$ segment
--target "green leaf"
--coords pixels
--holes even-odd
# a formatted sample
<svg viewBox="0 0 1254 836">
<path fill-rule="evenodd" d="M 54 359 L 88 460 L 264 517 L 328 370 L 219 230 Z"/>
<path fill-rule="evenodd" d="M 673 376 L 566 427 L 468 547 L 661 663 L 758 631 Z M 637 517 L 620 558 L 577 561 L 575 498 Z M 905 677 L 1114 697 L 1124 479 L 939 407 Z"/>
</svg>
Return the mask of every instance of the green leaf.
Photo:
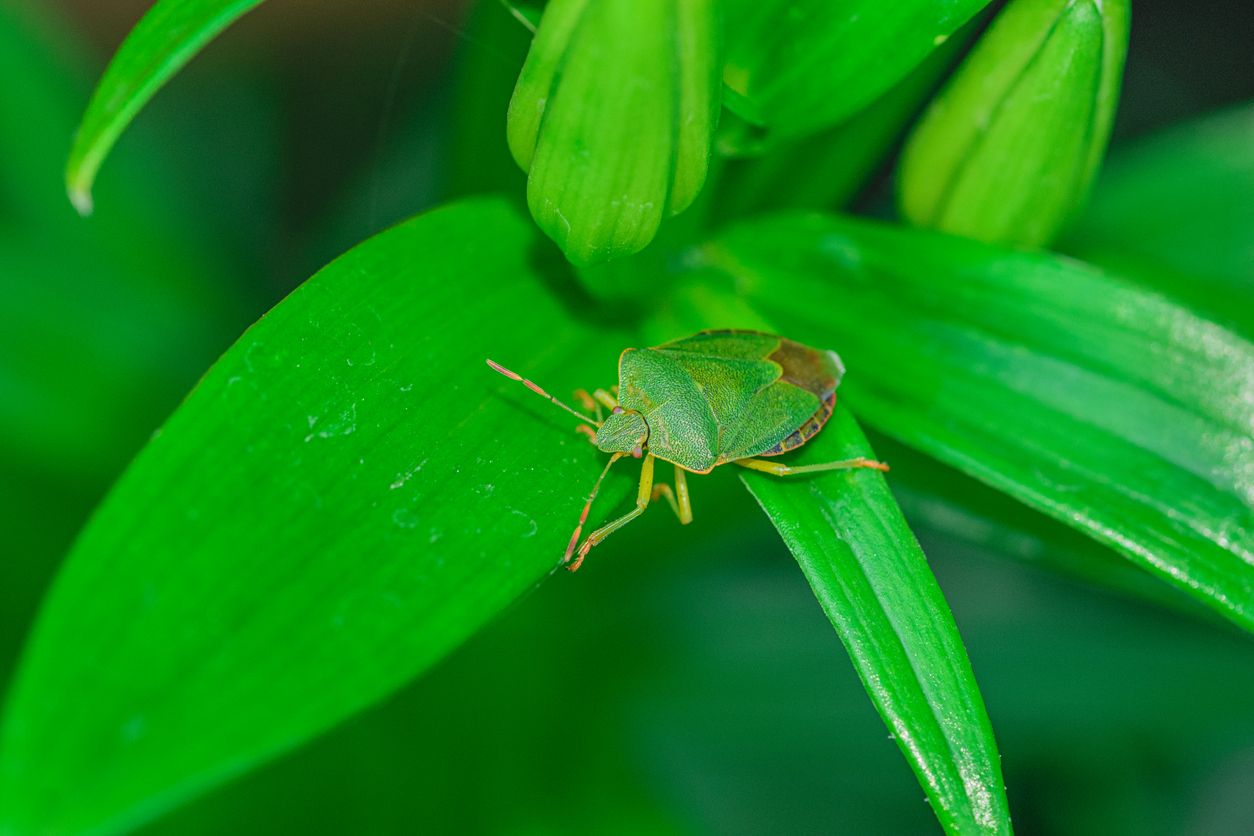
<svg viewBox="0 0 1254 836">
<path fill-rule="evenodd" d="M 741 120 L 724 119 L 716 146 L 720 154 L 730 157 L 749 157 L 729 162 L 718 181 L 718 197 L 713 202 L 719 220 L 727 221 L 753 213 L 784 209 L 836 209 L 848 204 L 885 159 L 906 128 L 970 40 L 983 15 L 978 15 L 883 96 L 848 120 L 836 126 L 799 139 L 763 140 Z M 768 144 L 764 154 L 759 146 L 764 140 Z"/>
<path fill-rule="evenodd" d="M 93 205 L 91 191 L 97 172 L 119 135 L 156 92 L 198 52 L 236 19 L 260 4 L 263 0 L 159 0 L 136 25 L 114 56 L 99 83 L 84 115 L 66 169 L 66 185 L 71 202 L 83 214 L 90 214 Z"/>
<path fill-rule="evenodd" d="M 850 369 L 840 391 L 862 420 L 1117 548 L 1132 561 L 1249 630 L 1254 622 L 1254 345 L 1174 304 L 1067 258 L 1001 249 L 960 238 L 835 217 L 793 215 L 740 226 L 706 248 L 707 260 L 731 273 L 748 302 L 796 339 L 838 349 Z"/>
<path fill-rule="evenodd" d="M 108 201 L 118 212 L 85 224 L 66 203 L 58 183 L 63 155 L 84 90 L 61 56 L 78 47 L 28 10 L 0 4 L 0 75 L 8 81 L 0 90 L 0 455 L 20 459 L 42 471 L 104 487 L 125 464 L 204 368 L 247 323 L 214 272 L 215 258 L 178 234 L 187 219 L 176 207 L 162 203 L 142 169 L 122 163 L 128 178 L 108 184 Z"/>
<path fill-rule="evenodd" d="M 951 834 L 1010 833 L 1009 817 L 996 745 L 968 659 L 949 610 L 924 557 L 881 474 L 862 470 L 783 478 L 747 471 L 740 475 L 795 556 L 845 646 L 868 693 L 909 762 L 943 826 Z M 645 328 L 651 343 L 713 325 L 781 332 L 741 300 L 706 284 L 680 286 Z M 875 456 L 853 417 L 839 404 L 825 429 L 789 458 L 790 465 Z"/>
<path fill-rule="evenodd" d="M 500 4 L 515 20 L 532 33 L 537 32 L 544 9 L 544 3 L 520 2 L 513 0 L 500 0 Z"/>
<path fill-rule="evenodd" d="M 1035 246 L 1048 244 L 1081 207 L 1105 150 L 1117 104 L 1129 26 L 1128 0 L 1013 0 L 1001 12 L 921 120 L 903 151 L 900 175 L 901 214 L 915 224 L 984 240 Z"/>
<path fill-rule="evenodd" d="M 1254 335 L 1254 214 L 1254 105 L 1245 104 L 1173 127 L 1111 155 L 1097 183 L 1091 205 L 1058 246 L 1064 251 L 1142 280 L 1196 306 L 1223 321 L 1231 321 L 1248 337 Z"/>
<path fill-rule="evenodd" d="M 922 537 L 926 531 L 957 539 L 984 552 L 1058 574 L 1131 598 L 1225 627 L 1235 633 L 1235 627 L 1174 587 L 1165 585 L 1105 545 L 928 456 L 922 454 L 884 435 L 872 434 L 871 439 L 881 459 L 892 464 L 887 480 L 911 527 Z"/>
<path fill-rule="evenodd" d="M 763 125 L 782 136 L 797 136 L 842 122 L 884 94 L 987 4 L 987 0 L 951 0 L 942 4 L 928 0 L 901 0 L 889 3 L 878 0 L 769 0 L 725 0 L 727 54 L 723 78 L 728 90 L 726 105 L 747 121 Z"/>
<path fill-rule="evenodd" d="M 1011 828 L 999 757 L 985 708 L 950 610 L 882 475 L 860 470 L 835 472 L 809 479 L 783 479 L 747 472 L 741 478 L 762 505 L 796 557 L 847 649 L 867 690 L 916 775 L 947 834 L 1010 834 Z M 851 415 L 839 405 L 827 427 L 803 448 L 797 464 L 875 456 Z"/>
<path fill-rule="evenodd" d="M 66 151 L 89 88 L 76 60 L 89 51 L 55 23 L 49 9 L 22 2 L 0 2 L 0 163 L 0 693 L 4 690 L 43 591 L 74 537 L 107 488 L 197 379 L 252 319 L 216 255 L 203 246 L 203 216 L 166 200 L 149 169 L 164 151 L 137 136 L 100 184 L 102 215 L 85 223 L 66 201 L 61 181 Z"/>
<path fill-rule="evenodd" d="M 497 359 L 561 392 L 612 380 L 615 358 L 628 338 L 611 327 L 582 324 L 571 314 L 580 297 L 559 292 L 573 280 L 538 265 L 534 227 L 499 200 L 457 204 L 396 226 L 340 258 L 287 298 L 228 351 L 122 477 L 80 538 L 44 604 L 7 705 L 0 742 L 0 833 L 118 833 L 301 742 L 384 696 L 427 668 L 558 566 L 585 497 L 605 458 L 572 431 L 575 420 L 487 368 L 485 357 Z M 612 473 L 596 512 L 608 516 L 633 479 Z"/>
</svg>

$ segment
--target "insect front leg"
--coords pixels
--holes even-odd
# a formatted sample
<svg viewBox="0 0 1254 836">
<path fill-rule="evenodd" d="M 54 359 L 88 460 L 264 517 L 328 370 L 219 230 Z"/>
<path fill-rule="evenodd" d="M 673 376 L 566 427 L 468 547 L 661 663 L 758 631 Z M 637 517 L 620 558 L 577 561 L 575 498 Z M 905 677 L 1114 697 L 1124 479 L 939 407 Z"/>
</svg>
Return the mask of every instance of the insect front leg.
<svg viewBox="0 0 1254 836">
<path fill-rule="evenodd" d="M 657 484 L 653 489 L 651 500 L 656 501 L 660 497 L 664 497 L 682 524 L 687 524 L 693 520 L 690 502 L 689 493 L 683 468 L 675 464 L 675 487 L 673 492 L 670 486 L 664 483 Z"/>
<path fill-rule="evenodd" d="M 765 472 L 780 476 L 797 475 L 807 473 L 841 469 L 868 468 L 883 471 L 888 471 L 890 466 L 881 462 L 860 457 L 854 459 L 791 467 L 777 462 L 773 462 L 755 458 L 748 458 L 733 460 L 736 464 L 751 469 Z"/>
<path fill-rule="evenodd" d="M 613 464 L 625 454 L 616 451 L 611 457 L 594 485 L 582 512 L 579 522 L 569 542 L 563 561 L 569 563 L 572 554 L 578 541 L 583 525 L 586 521 L 592 504 L 599 490 L 600 485 Z M 579 558 L 569 567 L 571 571 L 577 569 L 583 558 L 582 550 Z"/>
<path fill-rule="evenodd" d="M 617 398 L 613 395 L 603 389 L 596 389 L 592 396 L 601 404 L 605 406 L 612 411 L 619 406 Z M 618 386 L 613 388 L 617 390 Z"/>
<path fill-rule="evenodd" d="M 653 454 L 647 454 L 643 460 L 636 506 L 633 510 L 590 534 L 580 547 L 574 561 L 566 567 L 571 571 L 577 570 L 592 547 L 604 540 L 607 536 L 623 526 L 642 513 L 648 505 L 652 496 L 654 459 Z M 615 459 L 622 454 L 615 453 Z M 585 508 L 585 519 L 587 511 Z"/>
</svg>

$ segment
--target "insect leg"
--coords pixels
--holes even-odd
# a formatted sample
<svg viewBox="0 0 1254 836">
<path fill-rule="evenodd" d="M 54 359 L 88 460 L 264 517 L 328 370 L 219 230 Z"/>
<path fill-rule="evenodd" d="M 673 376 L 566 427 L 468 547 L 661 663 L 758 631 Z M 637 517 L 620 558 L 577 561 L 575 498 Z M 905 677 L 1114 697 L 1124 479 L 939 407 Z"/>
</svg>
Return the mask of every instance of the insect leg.
<svg viewBox="0 0 1254 836">
<path fill-rule="evenodd" d="M 573 393 L 576 398 L 584 409 L 594 411 L 598 423 L 603 420 L 603 416 L 600 403 L 594 399 L 585 389 L 579 388 Z"/>
<path fill-rule="evenodd" d="M 660 483 L 654 487 L 651 499 L 655 501 L 660 497 L 665 497 L 669 504 L 682 524 L 687 524 L 693 520 L 688 489 L 683 469 L 676 464 L 675 469 L 675 487 L 674 492 L 668 484 Z"/>
<path fill-rule="evenodd" d="M 574 561 L 566 567 L 571 571 L 577 570 L 591 548 L 599 543 L 616 530 L 620 528 L 642 513 L 648 505 L 652 496 L 654 458 L 653 454 L 647 454 L 643 460 L 636 506 L 633 510 L 590 534 L 580 547 Z M 623 454 L 616 453 L 615 458 Z M 570 553 L 568 548 L 568 558 Z"/>
<path fill-rule="evenodd" d="M 780 476 L 784 476 L 839 469 L 868 468 L 884 471 L 889 469 L 888 464 L 860 457 L 853 459 L 840 461 L 790 467 L 781 463 L 767 461 L 755 458 L 734 459 L 735 463 L 744 467 L 769 473 Z"/>
<path fill-rule="evenodd" d="M 563 561 L 568 563 L 579 539 L 583 524 L 586 520 L 592 504 L 597 494 L 601 484 L 611 466 L 625 454 L 617 452 L 612 455 L 595 484 L 585 505 L 578 524 L 568 545 Z M 582 559 L 582 554 L 573 567 L 577 568 Z"/>
<path fill-rule="evenodd" d="M 842 469 L 867 468 L 885 471 L 889 469 L 888 464 L 860 457 L 854 459 L 808 465 L 788 466 L 782 463 L 753 458 L 735 460 L 735 463 L 744 467 L 769 473 L 780 476 L 796 475 L 806 473 Z"/>
<path fill-rule="evenodd" d="M 612 410 L 619 406 L 617 398 L 603 389 L 597 389 L 593 394 L 594 398 L 609 409 Z"/>
</svg>

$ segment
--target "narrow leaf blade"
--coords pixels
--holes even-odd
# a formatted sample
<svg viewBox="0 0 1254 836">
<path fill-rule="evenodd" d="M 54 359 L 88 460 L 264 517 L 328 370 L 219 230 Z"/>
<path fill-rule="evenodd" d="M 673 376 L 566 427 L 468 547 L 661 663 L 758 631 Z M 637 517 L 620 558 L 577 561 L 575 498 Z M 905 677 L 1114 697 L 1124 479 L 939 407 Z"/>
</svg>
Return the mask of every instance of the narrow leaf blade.
<svg viewBox="0 0 1254 836">
<path fill-rule="evenodd" d="M 198 52 L 236 19 L 260 4 L 263 0 L 160 0 L 145 15 L 127 37 L 113 58 L 94 92 L 74 142 L 66 169 L 66 185 L 71 202 L 84 216 L 92 211 L 91 189 L 97 172 L 119 135 L 156 92 Z"/>
<path fill-rule="evenodd" d="M 946 832 L 953 834 L 1010 833 L 1009 816 L 996 746 L 970 664 L 946 602 L 882 475 L 874 470 L 849 470 L 813 476 L 775 477 L 747 470 L 740 475 L 801 565 L 818 598 L 845 645 L 867 691 L 906 756 Z M 735 327 L 781 333 L 774 323 L 709 283 L 679 286 L 644 330 L 654 342 L 706 327 Z M 839 402 L 833 417 L 821 432 L 790 456 L 789 465 L 876 457 L 851 414 Z"/>
<path fill-rule="evenodd" d="M 576 421 L 484 365 L 489 356 L 562 392 L 612 379 L 615 357 L 627 338 L 612 329 L 581 324 L 549 288 L 562 277 L 539 274 L 529 256 L 538 239 L 531 224 L 499 199 L 453 205 L 399 225 L 338 259 L 286 299 L 227 352 L 121 479 L 84 532 L 45 602 L 8 703 L 0 738 L 0 833 L 119 833 L 329 727 L 393 690 L 441 657 L 556 567 L 603 457 L 572 431 Z M 629 488 L 630 476 L 610 474 L 597 514 L 607 514 Z"/>
<path fill-rule="evenodd" d="M 819 600 L 845 644 L 867 690 L 914 771 L 947 834 L 1010 834 L 1010 819 L 994 736 L 967 656 L 945 599 L 881 474 L 865 470 L 832 472 L 813 479 L 787 480 L 749 472 L 741 478 L 766 511 L 802 567 Z M 840 406 L 827 427 L 805 447 L 800 463 L 875 456 L 854 419 Z"/>
</svg>

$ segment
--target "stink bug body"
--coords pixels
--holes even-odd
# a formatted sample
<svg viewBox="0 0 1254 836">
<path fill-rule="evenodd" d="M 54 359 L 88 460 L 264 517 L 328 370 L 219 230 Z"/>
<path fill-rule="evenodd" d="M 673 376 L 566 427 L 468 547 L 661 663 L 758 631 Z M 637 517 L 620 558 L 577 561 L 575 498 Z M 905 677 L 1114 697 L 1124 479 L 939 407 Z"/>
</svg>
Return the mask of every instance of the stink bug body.
<svg viewBox="0 0 1254 836">
<path fill-rule="evenodd" d="M 565 405 L 533 383 L 489 360 L 488 364 L 587 422 L 579 427 L 599 449 L 612 454 L 589 497 L 564 557 L 568 569 L 575 571 L 593 546 L 643 512 L 650 501 L 664 496 L 684 525 L 693 519 L 684 472 L 703 474 L 726 462 L 782 476 L 843 468 L 889 469 L 882 463 L 863 458 L 793 467 L 764 460 L 800 446 L 819 431 L 831 415 L 844 367 L 835 352 L 816 349 L 775 335 L 745 330 L 710 330 L 650 348 L 624 350 L 619 360 L 619 384 L 613 391 L 575 392 L 582 406 L 596 412 L 595 420 Z M 625 455 L 644 458 L 635 509 L 591 533 L 575 552 L 582 528 L 601 483 L 611 465 Z M 675 465 L 675 486 L 652 483 L 655 458 Z"/>
</svg>

